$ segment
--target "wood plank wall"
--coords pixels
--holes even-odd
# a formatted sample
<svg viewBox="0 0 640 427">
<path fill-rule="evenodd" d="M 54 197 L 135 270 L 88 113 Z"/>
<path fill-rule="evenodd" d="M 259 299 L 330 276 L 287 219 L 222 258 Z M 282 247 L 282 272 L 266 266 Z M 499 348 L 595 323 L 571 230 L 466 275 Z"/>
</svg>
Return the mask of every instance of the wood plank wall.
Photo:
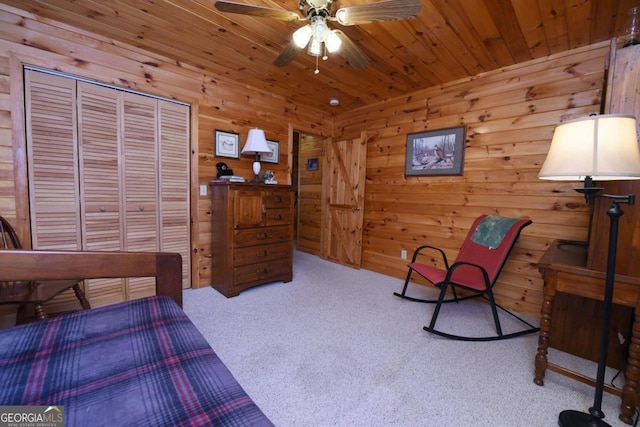
<svg viewBox="0 0 640 427">
<path fill-rule="evenodd" d="M 548 150 L 555 125 L 565 120 L 599 111 L 604 81 L 605 58 L 609 50 L 608 42 L 591 46 L 416 92 L 409 96 L 385 101 L 335 118 L 334 137 L 341 139 L 357 138 L 363 130 L 373 137 L 368 144 L 363 259 L 363 267 L 403 279 L 406 274 L 406 261 L 400 258 L 401 249 L 408 250 L 409 257 L 418 245 L 428 244 L 444 248 L 450 257 L 454 258 L 474 218 L 483 213 L 532 218 L 533 224 L 526 229 L 506 266 L 495 290 L 499 303 L 523 313 L 539 315 L 542 293 L 542 279 L 535 265 L 552 239 L 586 240 L 589 220 L 587 207 L 582 197 L 571 189 L 580 184 L 537 180 L 537 175 Z M 455 126 L 467 126 L 463 176 L 404 177 L 406 134 Z"/>
<path fill-rule="evenodd" d="M 554 126 L 565 119 L 599 111 L 607 42 L 417 92 L 402 98 L 388 100 L 338 117 L 333 124 L 331 114 L 301 108 L 263 91 L 238 85 L 222 77 L 202 74 L 200 70 L 45 19 L 0 4 L 0 213 L 10 217 L 24 234 L 26 193 L 21 176 L 25 171 L 14 168 L 14 137 L 18 147 L 25 139 L 15 112 L 20 112 L 21 62 L 191 103 L 193 110 L 193 195 L 192 212 L 195 237 L 192 245 L 196 260 L 196 286 L 209 284 L 210 203 L 208 197 L 198 196 L 198 184 L 206 185 L 215 174 L 215 163 L 224 159 L 236 173 L 249 177 L 252 158 L 218 159 L 212 155 L 214 129 L 239 132 L 243 142 L 250 127 L 263 127 L 268 138 L 281 141 L 281 163 L 274 168 L 279 179 L 288 174 L 291 129 L 321 136 L 334 136 L 342 139 L 357 138 L 362 130 L 373 136 L 368 146 L 363 267 L 402 278 L 406 272 L 405 261 L 399 258 L 401 248 L 410 251 L 423 242 L 443 246 L 453 257 L 473 218 L 482 213 L 530 217 L 535 223 L 525 231 L 496 291 L 501 302 L 517 311 L 538 315 L 542 284 L 535 264 L 553 238 L 587 239 L 588 210 L 581 197 L 572 191 L 574 184 L 537 180 L 537 173 L 546 154 Z M 463 176 L 404 178 L 404 153 L 407 133 L 466 124 L 468 130 Z"/>
<path fill-rule="evenodd" d="M 199 196 L 198 185 L 206 185 L 216 174 L 216 163 L 223 160 L 239 175 L 251 177 L 252 156 L 243 156 L 239 159 L 216 158 L 213 154 L 213 135 L 215 128 L 239 133 L 242 146 L 251 127 L 261 127 L 269 139 L 280 141 L 280 164 L 270 164 L 280 182 L 287 183 L 291 168 L 290 151 L 291 129 L 328 136 L 331 130 L 331 114 L 306 108 L 302 109 L 288 101 L 260 90 L 242 86 L 222 77 L 204 74 L 199 70 L 157 55 L 48 20 L 41 20 L 29 13 L 0 4 L 0 215 L 6 216 L 15 225 L 24 241 L 28 236 L 28 202 L 24 167 L 19 164 L 25 145 L 24 128 L 21 128 L 22 102 L 22 63 L 26 64 L 185 102 L 192 104 L 192 196 L 192 221 L 193 226 L 192 250 L 196 261 L 193 268 L 194 286 L 207 286 L 210 282 L 210 202 L 208 196 Z M 14 159 L 14 144 L 18 149 L 18 158 Z"/>
</svg>

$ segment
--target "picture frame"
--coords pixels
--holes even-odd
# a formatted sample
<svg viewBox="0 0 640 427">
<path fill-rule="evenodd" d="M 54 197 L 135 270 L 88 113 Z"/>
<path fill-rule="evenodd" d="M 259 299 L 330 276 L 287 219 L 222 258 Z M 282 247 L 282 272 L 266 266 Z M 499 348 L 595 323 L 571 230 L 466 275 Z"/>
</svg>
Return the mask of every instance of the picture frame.
<svg viewBox="0 0 640 427">
<path fill-rule="evenodd" d="M 308 158 L 307 161 L 306 167 L 308 171 L 317 171 L 319 166 L 318 159 L 316 158 Z"/>
<path fill-rule="evenodd" d="M 463 169 L 466 126 L 454 127 L 408 134 L 406 144 L 405 176 L 429 176 L 452 175 L 463 175 Z"/>
<path fill-rule="evenodd" d="M 279 141 L 266 140 L 267 145 L 272 152 L 268 153 L 261 154 L 260 159 L 262 162 L 273 163 L 279 164 L 280 151 L 279 146 L 280 145 Z"/>
<path fill-rule="evenodd" d="M 239 159 L 240 157 L 240 138 L 238 133 L 219 130 L 215 130 L 214 135 L 215 135 L 214 142 L 214 153 L 216 157 L 225 157 Z"/>
</svg>

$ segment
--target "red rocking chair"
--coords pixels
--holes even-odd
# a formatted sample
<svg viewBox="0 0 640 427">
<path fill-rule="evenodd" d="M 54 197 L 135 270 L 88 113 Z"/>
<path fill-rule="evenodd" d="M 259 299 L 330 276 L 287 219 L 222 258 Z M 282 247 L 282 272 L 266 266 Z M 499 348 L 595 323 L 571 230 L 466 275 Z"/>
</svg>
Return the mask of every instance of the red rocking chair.
<svg viewBox="0 0 640 427">
<path fill-rule="evenodd" d="M 539 331 L 539 329 L 513 313 L 495 303 L 492 290 L 505 263 L 523 228 L 531 224 L 531 220 L 482 215 L 474 221 L 454 263 L 450 265 L 443 250 L 435 247 L 426 245 L 418 247 L 413 254 L 404 286 L 401 293 L 394 293 L 394 295 L 413 301 L 436 304 L 429 326 L 425 326 L 423 330 L 448 338 L 467 341 L 489 341 L 511 338 Z M 442 303 L 457 302 L 476 297 L 483 297 L 489 302 L 495 323 L 496 335 L 480 337 L 470 337 L 451 334 L 435 329 Z M 427 300 L 410 297 L 406 293 L 413 271 L 425 278 L 441 291 L 437 300 Z M 513 333 L 503 334 L 497 310 L 498 308 L 522 322 L 528 328 Z M 429 249 L 438 251 L 442 258 L 445 268 L 443 269 L 422 263 L 417 261 L 424 251 Z M 455 288 L 460 288 L 473 293 L 459 297 Z M 453 298 L 445 298 L 450 288 Z"/>
</svg>

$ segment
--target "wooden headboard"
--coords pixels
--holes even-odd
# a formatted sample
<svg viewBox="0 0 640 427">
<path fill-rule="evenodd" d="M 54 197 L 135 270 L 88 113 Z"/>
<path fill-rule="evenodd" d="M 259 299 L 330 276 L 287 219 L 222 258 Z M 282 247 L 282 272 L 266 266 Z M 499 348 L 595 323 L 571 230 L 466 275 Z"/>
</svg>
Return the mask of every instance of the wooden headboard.
<svg viewBox="0 0 640 427">
<path fill-rule="evenodd" d="M 182 308 L 182 264 L 181 255 L 176 253 L 128 252 L 70 251 L 10 250 L 0 250 L 0 281 L 74 279 L 109 278 L 140 277 L 156 277 L 156 294 L 170 297 Z"/>
</svg>

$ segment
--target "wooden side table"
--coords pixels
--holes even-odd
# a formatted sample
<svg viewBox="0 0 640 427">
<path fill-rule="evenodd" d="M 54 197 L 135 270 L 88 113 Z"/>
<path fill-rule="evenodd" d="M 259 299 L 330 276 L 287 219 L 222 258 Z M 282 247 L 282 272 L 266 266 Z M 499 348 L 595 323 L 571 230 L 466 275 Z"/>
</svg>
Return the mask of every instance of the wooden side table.
<svg viewBox="0 0 640 427">
<path fill-rule="evenodd" d="M 586 269 L 588 247 L 585 243 L 554 241 L 538 263 L 538 267 L 544 278 L 544 289 L 537 354 L 535 358 L 535 374 L 534 381 L 537 385 L 544 386 L 544 376 L 547 369 L 556 372 L 587 384 L 594 385 L 596 380 L 548 361 L 547 354 L 552 323 L 552 312 L 554 299 L 557 291 L 599 300 L 604 299 L 605 273 L 600 271 Z M 621 403 L 619 419 L 628 424 L 632 424 L 635 408 L 638 404 L 638 393 L 640 385 L 640 277 L 616 275 L 615 280 L 613 303 L 635 308 L 631 341 L 629 347 L 628 363 L 625 372 L 625 383 L 622 390 L 606 385 L 605 391 L 621 396 Z"/>
</svg>

